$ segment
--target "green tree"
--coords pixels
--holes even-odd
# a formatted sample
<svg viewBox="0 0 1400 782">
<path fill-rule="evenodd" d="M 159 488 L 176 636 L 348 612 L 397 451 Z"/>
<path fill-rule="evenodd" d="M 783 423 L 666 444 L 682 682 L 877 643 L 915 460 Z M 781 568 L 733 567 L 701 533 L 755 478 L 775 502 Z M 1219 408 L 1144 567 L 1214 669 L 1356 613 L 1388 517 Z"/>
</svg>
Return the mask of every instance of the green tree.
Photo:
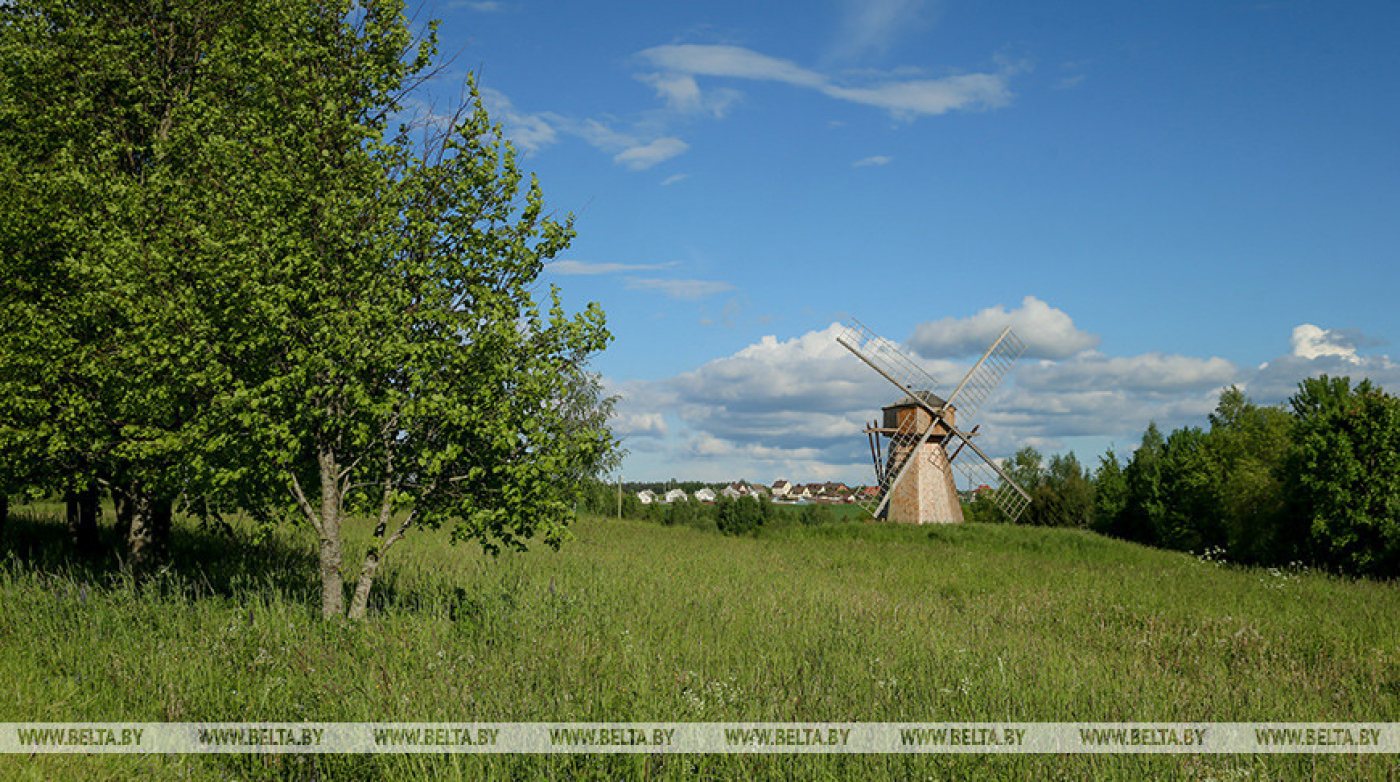
<svg viewBox="0 0 1400 782">
<path fill-rule="evenodd" d="M 36 490 L 68 496 L 77 533 L 91 542 L 98 486 L 110 488 L 129 527 L 129 562 L 140 571 L 161 558 L 174 496 L 191 488 L 184 469 L 191 433 L 186 427 L 210 392 L 204 365 L 191 362 L 209 332 L 190 310 L 207 291 L 192 283 L 204 261 L 223 254 L 204 242 L 203 217 L 209 210 L 208 151 L 216 130 L 201 120 L 211 113 L 235 114 L 249 90 L 227 79 L 212 51 L 235 48 L 264 10 L 257 3 L 207 2 L 58 3 L 51 0 L 17 0 L 0 6 L 0 241 L 0 273 L 8 282 L 0 304 L 0 395 L 0 447 L 20 482 Z"/>
<path fill-rule="evenodd" d="M 742 496 L 734 499 L 722 495 L 715 503 L 716 521 L 719 531 L 728 535 L 739 535 L 750 534 L 762 527 L 767 518 L 762 501 L 750 496 Z"/>
<path fill-rule="evenodd" d="M 1157 545 L 1178 550 L 1201 551 L 1210 548 L 1223 548 L 1226 542 L 1219 503 L 1221 468 L 1207 433 L 1195 426 L 1172 431 L 1163 444 L 1160 454 L 1160 484 L 1163 497 L 1159 512 L 1153 517 L 1154 526 L 1153 535 Z"/>
<path fill-rule="evenodd" d="M 1165 510 L 1166 498 L 1162 483 L 1162 454 L 1164 439 L 1155 422 L 1150 422 L 1139 445 L 1124 471 L 1124 480 L 1127 490 L 1123 510 L 1110 529 L 1111 535 L 1151 545 L 1158 544 L 1157 532 L 1162 526 L 1161 520 Z"/>
<path fill-rule="evenodd" d="M 1104 534 L 1113 534 L 1122 522 L 1122 517 L 1126 509 L 1128 497 L 1128 487 L 1124 471 L 1117 454 L 1110 448 L 1100 459 L 1100 463 L 1094 475 L 1093 529 Z"/>
<path fill-rule="evenodd" d="M 563 539 L 580 481 L 610 467 L 613 441 L 596 404 L 596 382 L 581 374 L 588 359 L 610 340 L 597 305 L 568 317 L 554 292 L 547 314 L 540 313 L 530 291 L 546 261 L 568 245 L 573 229 L 546 216 L 538 182 L 523 187 L 513 152 L 476 98 L 428 156 L 403 135 L 387 141 L 382 133 L 400 75 L 397 49 L 409 41 L 407 24 L 384 2 L 362 29 L 340 31 L 350 42 L 325 54 L 372 52 L 343 78 L 377 88 L 367 99 L 333 82 L 290 96 L 280 121 L 298 130 L 291 139 L 276 137 L 271 150 L 243 149 L 247 162 L 292 148 L 286 168 L 269 173 L 290 211 L 298 201 L 312 204 L 276 227 L 266 246 L 277 262 L 263 268 L 254 299 L 279 303 L 253 331 L 262 359 L 252 367 L 234 369 L 247 396 L 234 401 L 248 434 L 320 538 L 323 615 L 363 616 L 381 559 L 412 527 L 450 524 L 454 540 L 476 540 L 488 550 L 523 549 L 531 536 L 557 547 Z M 343 519 L 358 510 L 376 519 L 372 542 L 364 553 L 348 610 L 344 608 L 341 578 Z M 316 129 L 346 122 L 339 134 L 318 133 Z"/>
<path fill-rule="evenodd" d="M 1312 554 L 1325 563 L 1356 574 L 1384 576 L 1400 575 L 1400 401 L 1364 379 L 1353 388 L 1348 377 L 1332 378 L 1325 376 L 1304 380 L 1289 401 L 1296 418 L 1292 447 L 1287 458 L 1286 479 L 1294 516 L 1308 525 Z"/>
<path fill-rule="evenodd" d="M 131 489 L 134 542 L 146 519 L 168 519 L 171 499 L 182 492 L 215 509 L 244 506 L 270 519 L 289 504 L 318 533 L 323 615 L 363 616 L 382 557 L 413 527 L 450 524 L 454 540 L 475 539 L 492 552 L 537 537 L 556 547 L 563 539 L 581 481 L 610 466 L 616 447 L 605 425 L 608 404 L 585 364 L 610 338 L 596 304 L 571 317 L 553 292 L 543 312 L 532 296 L 542 266 L 573 238 L 572 223 L 546 217 L 539 183 L 526 180 L 475 93 L 449 123 L 389 131 L 405 93 L 426 74 L 436 47 L 432 32 L 416 47 L 399 1 L 153 2 L 133 6 L 35 1 L 6 4 L 5 53 L 25 57 L 4 71 L 7 119 L 48 80 L 80 91 L 46 103 L 61 118 L 70 103 L 81 115 L 56 136 L 34 121 L 0 145 L 7 177 L 23 187 L 6 202 L 5 250 L 39 245 L 4 262 L 26 285 L 4 301 L 5 324 L 29 323 L 0 348 L 6 371 L 5 449 L 45 454 L 74 491 L 96 476 Z M 376 520 L 347 610 L 343 580 L 343 524 L 356 511 Z M 60 207 L 18 217 L 18 206 L 47 199 Z M 24 144 L 54 147 L 36 158 Z"/>
<path fill-rule="evenodd" d="M 1046 525 L 1067 526 L 1086 528 L 1092 524 L 1095 499 L 1095 486 L 1091 475 L 1073 453 L 1052 455 L 1037 493 L 1033 493 L 1031 505 L 1027 507 L 1027 512 L 1036 513 Z"/>
<path fill-rule="evenodd" d="M 1283 482 L 1284 464 L 1290 445 L 1292 418 L 1283 408 L 1257 406 L 1239 389 L 1233 386 L 1222 392 L 1215 412 L 1210 415 L 1209 444 L 1219 465 L 1219 512 L 1223 520 L 1226 543 L 1222 544 L 1230 558 L 1238 561 L 1262 563 L 1285 563 L 1299 556 L 1308 531 L 1298 529 L 1284 510 L 1285 492 Z"/>
</svg>

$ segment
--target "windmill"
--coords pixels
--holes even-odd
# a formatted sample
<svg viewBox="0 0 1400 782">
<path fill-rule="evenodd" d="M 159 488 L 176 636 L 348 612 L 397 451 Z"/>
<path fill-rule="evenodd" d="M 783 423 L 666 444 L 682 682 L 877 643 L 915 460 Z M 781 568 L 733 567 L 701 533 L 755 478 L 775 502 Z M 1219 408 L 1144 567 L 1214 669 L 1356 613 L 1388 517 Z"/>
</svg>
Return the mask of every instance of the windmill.
<svg viewBox="0 0 1400 782">
<path fill-rule="evenodd" d="M 987 495 L 1013 522 L 1030 502 L 1030 496 L 972 441 L 979 427 L 963 430 L 1025 349 L 1025 345 L 1006 327 L 946 400 L 933 393 L 937 382 L 893 343 L 878 336 L 854 318 L 837 337 L 837 341 L 898 388 L 904 396 L 883 409 L 884 420 L 866 427 L 875 468 L 877 492 L 859 498 L 860 504 L 874 517 L 909 523 L 945 523 L 962 521 L 962 510 L 951 467 L 966 447 L 972 454 L 955 462 L 969 486 Z M 888 437 L 887 449 L 881 440 Z"/>
</svg>

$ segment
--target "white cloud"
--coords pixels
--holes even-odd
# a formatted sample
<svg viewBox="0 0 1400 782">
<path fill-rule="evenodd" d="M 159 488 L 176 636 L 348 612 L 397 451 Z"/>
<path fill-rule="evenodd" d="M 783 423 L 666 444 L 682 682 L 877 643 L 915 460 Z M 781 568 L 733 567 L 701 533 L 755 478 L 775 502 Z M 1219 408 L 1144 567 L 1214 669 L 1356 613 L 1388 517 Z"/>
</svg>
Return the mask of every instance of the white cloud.
<svg viewBox="0 0 1400 782">
<path fill-rule="evenodd" d="M 1010 103 L 1011 95 L 1005 74 L 967 74 L 939 79 L 926 79 L 888 83 L 866 88 L 852 88 L 829 85 L 822 90 L 827 96 L 883 108 L 898 116 L 925 114 L 938 115 L 957 110 L 971 110 L 1003 107 Z"/>
<path fill-rule="evenodd" d="M 834 340 L 843 326 L 835 324 L 788 339 L 766 336 L 736 352 L 672 377 L 628 383 L 619 409 L 634 414 L 663 414 L 676 425 L 662 430 L 633 421 L 629 426 L 648 433 L 647 465 L 657 464 L 655 478 L 684 474 L 713 479 L 736 478 L 866 481 L 870 478 L 869 450 L 860 429 L 899 393 Z M 1385 356 L 1360 356 L 1344 352 L 1321 352 L 1309 357 L 1290 352 L 1253 371 L 1221 357 L 1198 357 L 1152 352 L 1131 356 L 1108 356 L 1086 348 L 1059 359 L 1024 360 L 1014 366 L 971 423 L 981 424 L 978 445 L 994 458 L 1007 456 L 1026 444 L 1051 451 L 1071 442 L 1095 443 L 1093 452 L 1078 455 L 1092 465 L 1107 442 L 1116 443 L 1120 453 L 1137 442 L 1150 420 L 1166 431 L 1184 426 L 1204 426 L 1224 387 L 1239 385 L 1259 404 L 1277 404 L 1294 392 L 1300 379 L 1321 374 L 1367 377 L 1393 391 L 1400 390 L 1400 366 Z M 1096 341 L 1071 326 L 1068 316 L 1029 298 L 1021 310 L 1032 314 L 1025 322 L 1046 324 L 1060 335 L 1043 343 L 1040 352 L 1065 352 L 1065 343 Z M 1296 342 L 1295 351 L 1309 352 L 1321 344 L 1343 349 L 1370 339 L 1339 329 Z M 947 394 L 967 370 L 970 362 L 920 361 Z M 980 314 L 954 323 L 979 323 Z"/>
<path fill-rule="evenodd" d="M 733 285 L 727 282 L 686 279 L 662 279 L 629 277 L 626 281 L 626 288 L 636 290 L 656 290 L 673 299 L 692 301 L 736 289 Z"/>
<path fill-rule="evenodd" d="M 449 3 L 447 7 L 454 8 L 465 8 L 479 12 L 488 13 L 493 13 L 500 12 L 510 9 L 506 3 L 495 0 L 457 0 L 459 1 Z"/>
<path fill-rule="evenodd" d="M 889 164 L 893 161 L 893 157 L 882 155 L 876 155 L 856 161 L 852 164 L 853 167 L 882 166 Z"/>
<path fill-rule="evenodd" d="M 1262 403 L 1280 403 L 1295 394 L 1302 379 L 1323 375 L 1352 377 L 1356 381 L 1367 378 L 1395 393 L 1400 392 L 1400 366 L 1387 355 L 1360 355 L 1358 349 L 1380 345 L 1384 342 L 1351 329 L 1326 329 L 1310 324 L 1301 324 L 1292 330 L 1289 354 L 1267 362 L 1243 385 L 1255 400 Z"/>
<path fill-rule="evenodd" d="M 529 113 L 517 109 L 508 97 L 496 90 L 481 88 L 483 101 L 492 119 L 500 123 L 511 142 L 527 153 L 536 153 L 557 142 L 564 135 L 577 137 L 599 150 L 612 155 L 615 162 L 632 170 L 644 170 L 685 152 L 690 146 L 674 136 L 651 138 L 642 132 L 624 132 L 603 121 L 591 118 L 580 120 L 549 112 Z"/>
<path fill-rule="evenodd" d="M 659 412 L 616 412 L 608 424 L 613 432 L 618 438 L 631 438 L 664 437 L 667 433 L 667 428 L 663 415 Z"/>
<path fill-rule="evenodd" d="M 567 259 L 550 262 L 545 270 L 564 275 L 598 275 L 647 270 L 656 270 L 675 266 L 675 262 L 660 264 L 593 263 Z"/>
<path fill-rule="evenodd" d="M 1018 369 L 1018 386 L 1031 391 L 1054 392 L 1066 391 L 1085 392 L 1107 389 L 1143 394 L 1170 395 L 1193 391 L 1210 391 L 1227 385 L 1239 378 L 1240 370 L 1233 362 L 1217 357 L 1205 359 L 1154 352 L 1131 357 L 1107 357 L 1095 352 L 1088 352 L 1061 362 L 1044 361 Z"/>
<path fill-rule="evenodd" d="M 918 326 L 909 340 L 910 347 L 920 355 L 931 358 L 952 358 L 979 355 L 986 349 L 1005 327 L 1010 326 L 1027 347 L 1025 357 L 1062 359 L 1099 345 L 1099 337 L 1077 329 L 1068 315 L 1033 296 L 1025 296 L 1020 308 L 1009 312 L 1001 305 L 985 309 L 967 318 L 947 318 Z"/>
<path fill-rule="evenodd" d="M 1012 68 L 996 73 L 976 73 L 951 76 L 939 79 L 903 79 L 863 85 L 840 85 L 830 77 L 787 60 L 772 57 L 740 47 L 728 45 L 677 44 L 654 47 L 640 52 L 639 57 L 668 72 L 663 78 L 676 91 L 689 91 L 689 85 L 681 81 L 682 77 L 707 76 L 773 81 L 816 90 L 832 98 L 879 107 L 899 117 L 942 114 L 954 110 L 972 110 L 1004 106 L 1010 102 L 1011 94 L 1007 84 Z"/>
<path fill-rule="evenodd" d="M 643 170 L 684 153 L 690 146 L 678 138 L 668 137 L 654 140 L 648 143 L 632 147 L 621 152 L 614 156 L 613 161 L 621 164 L 632 170 Z"/>
<path fill-rule="evenodd" d="M 679 74 L 727 77 L 779 82 L 820 89 L 827 84 L 827 77 L 785 60 L 770 57 L 741 47 L 726 45 L 680 44 L 654 47 L 640 52 L 639 56 L 657 66 Z"/>
<path fill-rule="evenodd" d="M 685 73 L 669 72 L 639 75 L 637 78 L 653 87 L 670 109 L 685 114 L 708 114 L 721 119 L 733 104 L 742 98 L 742 93 L 736 90 L 723 88 L 702 92 L 693 75 Z"/>
<path fill-rule="evenodd" d="M 1359 364 L 1361 360 L 1356 354 L 1356 339 L 1342 332 L 1322 329 L 1312 324 L 1301 324 L 1293 329 L 1290 341 L 1292 356 L 1311 359 L 1327 356 L 1338 356 L 1349 363 Z"/>
<path fill-rule="evenodd" d="M 559 134 L 556 126 L 561 118 L 551 114 L 530 114 L 519 111 L 506 95 L 493 89 L 483 87 L 479 89 L 485 107 L 492 120 L 501 124 L 507 136 L 513 144 L 528 153 L 535 153 L 557 141 Z"/>
<path fill-rule="evenodd" d="M 668 177 L 660 183 L 663 186 L 669 186 L 680 182 L 689 177 L 689 174 L 685 173 L 675 174 Z"/>
</svg>

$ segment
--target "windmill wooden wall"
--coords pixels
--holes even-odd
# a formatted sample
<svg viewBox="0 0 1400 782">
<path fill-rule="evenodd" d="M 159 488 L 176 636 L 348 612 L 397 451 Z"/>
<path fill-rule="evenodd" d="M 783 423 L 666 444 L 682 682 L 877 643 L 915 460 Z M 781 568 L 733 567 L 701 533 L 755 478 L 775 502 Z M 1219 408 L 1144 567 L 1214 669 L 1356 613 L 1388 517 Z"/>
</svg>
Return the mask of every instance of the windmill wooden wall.
<svg viewBox="0 0 1400 782">
<path fill-rule="evenodd" d="M 964 520 L 951 467 L 943 444 L 949 433 L 941 421 L 931 437 L 922 445 L 901 481 L 892 489 L 885 517 L 894 522 L 921 524 L 932 523 L 959 523 Z M 922 432 L 932 424 L 933 418 L 924 408 L 911 402 L 897 403 L 883 409 L 885 430 L 896 430 L 905 425 L 908 417 L 915 417 L 913 431 Z M 891 439 L 887 468 L 897 469 L 903 459 L 914 446 L 915 442 L 901 443 Z M 947 423 L 955 426 L 954 411 L 949 407 L 944 416 Z"/>
</svg>

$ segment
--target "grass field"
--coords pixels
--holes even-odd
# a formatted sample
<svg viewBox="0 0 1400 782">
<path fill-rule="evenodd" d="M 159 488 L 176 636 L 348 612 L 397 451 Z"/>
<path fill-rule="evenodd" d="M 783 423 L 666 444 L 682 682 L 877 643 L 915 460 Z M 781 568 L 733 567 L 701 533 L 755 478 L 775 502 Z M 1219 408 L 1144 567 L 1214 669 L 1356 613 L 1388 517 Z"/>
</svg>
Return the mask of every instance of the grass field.
<svg viewBox="0 0 1400 782">
<path fill-rule="evenodd" d="M 182 522 L 175 541 L 179 566 L 142 589 L 124 580 L 114 562 L 75 563 L 64 556 L 58 521 L 37 508 L 11 518 L 0 554 L 0 721 L 1168 721 L 1400 721 L 1400 586 L 1314 574 L 1235 568 L 1074 531 L 977 525 L 926 528 L 850 523 L 778 529 L 747 539 L 637 522 L 583 519 L 565 549 L 491 558 L 434 533 L 416 534 L 390 556 L 371 619 L 362 625 L 320 621 L 310 537 L 290 532 L 257 546 Z M 3 778 L 163 779 L 566 778 L 1037 778 L 1394 779 L 1396 757 L 1222 756 L 765 756 L 13 756 L 0 756 Z"/>
</svg>

